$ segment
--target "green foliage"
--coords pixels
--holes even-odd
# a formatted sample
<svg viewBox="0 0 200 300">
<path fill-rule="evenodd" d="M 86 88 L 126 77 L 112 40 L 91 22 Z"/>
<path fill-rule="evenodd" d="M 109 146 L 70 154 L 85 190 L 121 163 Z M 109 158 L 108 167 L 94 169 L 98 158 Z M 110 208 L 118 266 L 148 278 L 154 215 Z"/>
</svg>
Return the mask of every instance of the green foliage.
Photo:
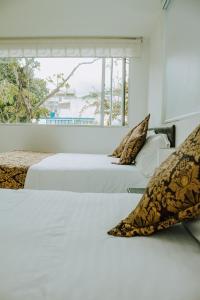
<svg viewBox="0 0 200 300">
<path fill-rule="evenodd" d="M 39 67 L 39 63 L 33 59 L 12 59 L 6 58 L 0 60 L 0 122 L 6 123 L 21 122 L 29 122 L 33 119 L 38 119 L 42 117 L 46 117 L 48 114 L 48 110 L 43 107 L 37 105 L 47 96 L 48 92 L 45 80 L 34 77 L 34 71 Z"/>
<path fill-rule="evenodd" d="M 45 101 L 58 94 L 60 91 L 68 93 L 69 86 L 68 81 L 69 79 L 82 64 L 94 63 L 92 62 L 85 62 L 78 64 L 66 78 L 63 73 L 53 75 L 45 80 L 35 77 L 35 72 L 40 68 L 40 64 L 36 59 L 32 58 L 13 59 L 7 58 L 2 58 L 0 61 L 0 122 L 7 123 L 24 122 L 30 122 L 34 119 L 46 118 L 49 114 L 49 112 L 44 106 Z M 109 120 L 116 121 L 121 121 L 122 104 L 121 99 L 122 88 L 120 80 L 117 75 L 116 81 L 113 86 L 112 95 L 113 93 L 113 103 L 110 102 L 110 95 L 111 91 L 105 91 L 104 108 L 104 122 L 107 126 L 111 125 Z M 91 107 L 94 107 L 94 114 L 100 114 L 101 106 L 101 97 L 100 93 L 93 90 L 83 98 L 86 103 L 80 112 L 80 116 L 86 110 Z M 128 111 L 128 85 L 126 82 L 125 89 L 125 119 L 127 119 Z M 47 87 L 47 83 L 54 87 L 54 89 L 49 91 Z"/>
<path fill-rule="evenodd" d="M 104 123 L 106 126 L 110 126 L 110 118 L 114 121 L 120 120 L 122 112 L 121 92 L 122 90 L 121 84 L 119 81 L 117 84 L 117 88 L 113 89 L 113 95 L 115 98 L 115 102 L 114 100 L 111 106 L 110 95 L 110 90 L 106 91 L 105 90 L 104 109 Z M 83 107 L 80 113 L 80 117 L 88 108 L 94 107 L 94 114 L 96 115 L 100 113 L 101 107 L 101 97 L 100 93 L 99 93 L 95 91 L 91 92 L 82 98 L 86 100 L 86 104 Z M 127 125 L 128 109 L 128 84 L 126 81 L 125 86 L 125 125 Z"/>
</svg>

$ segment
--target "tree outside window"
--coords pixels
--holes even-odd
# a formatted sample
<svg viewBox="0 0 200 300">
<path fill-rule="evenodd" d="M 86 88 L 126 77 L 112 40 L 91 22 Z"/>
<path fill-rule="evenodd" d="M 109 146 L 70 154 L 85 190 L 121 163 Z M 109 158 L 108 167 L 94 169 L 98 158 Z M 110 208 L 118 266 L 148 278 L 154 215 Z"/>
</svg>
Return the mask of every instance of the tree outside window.
<svg viewBox="0 0 200 300">
<path fill-rule="evenodd" d="M 127 124 L 128 120 L 128 80 L 129 60 L 122 58 L 17 58 L 13 59 L 9 58 L 0 58 L 0 123 L 29 123 L 48 124 L 81 125 L 122 126 Z"/>
</svg>

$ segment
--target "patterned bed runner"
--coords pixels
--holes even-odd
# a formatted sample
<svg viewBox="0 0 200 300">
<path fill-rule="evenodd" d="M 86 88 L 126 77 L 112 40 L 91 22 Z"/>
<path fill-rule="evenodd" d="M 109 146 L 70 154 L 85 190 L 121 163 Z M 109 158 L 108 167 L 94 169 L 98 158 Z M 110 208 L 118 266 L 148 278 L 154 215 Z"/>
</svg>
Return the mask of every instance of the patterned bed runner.
<svg viewBox="0 0 200 300">
<path fill-rule="evenodd" d="M 0 153 L 0 188 L 15 189 L 19 189 L 24 188 L 25 181 L 26 177 L 29 167 L 30 167 L 35 164 L 40 162 L 41 160 L 50 156 L 54 154 L 50 153 L 43 153 L 27 151 L 14 151 L 10 152 Z"/>
</svg>

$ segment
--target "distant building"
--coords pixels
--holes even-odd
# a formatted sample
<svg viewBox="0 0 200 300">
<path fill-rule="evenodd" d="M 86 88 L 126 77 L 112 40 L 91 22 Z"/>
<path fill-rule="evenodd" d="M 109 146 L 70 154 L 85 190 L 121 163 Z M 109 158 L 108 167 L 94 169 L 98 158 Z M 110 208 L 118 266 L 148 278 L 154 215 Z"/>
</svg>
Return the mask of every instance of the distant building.
<svg viewBox="0 0 200 300">
<path fill-rule="evenodd" d="M 61 91 L 54 96 L 50 98 L 45 102 L 44 106 L 49 112 L 49 118 L 39 120 L 38 123 L 43 124 L 57 124 L 70 125 L 68 124 L 75 125 L 89 125 L 94 124 L 94 125 L 99 123 L 99 115 L 95 114 L 96 107 L 94 106 L 87 107 L 88 99 L 87 97 L 80 98 L 76 96 L 75 92 L 63 92 Z"/>
</svg>

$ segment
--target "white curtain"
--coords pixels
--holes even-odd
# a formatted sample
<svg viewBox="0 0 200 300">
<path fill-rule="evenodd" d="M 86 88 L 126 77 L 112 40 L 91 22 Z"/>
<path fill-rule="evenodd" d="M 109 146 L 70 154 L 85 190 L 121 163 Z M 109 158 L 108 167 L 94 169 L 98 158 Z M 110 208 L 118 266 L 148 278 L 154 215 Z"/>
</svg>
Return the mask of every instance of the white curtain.
<svg viewBox="0 0 200 300">
<path fill-rule="evenodd" d="M 141 51 L 142 39 L 116 38 L 63 38 L 59 39 L 55 38 L 48 39 L 44 38 L 40 38 L 36 39 L 0 39 L 0 57 L 118 57 L 137 58 L 141 56 Z"/>
</svg>

